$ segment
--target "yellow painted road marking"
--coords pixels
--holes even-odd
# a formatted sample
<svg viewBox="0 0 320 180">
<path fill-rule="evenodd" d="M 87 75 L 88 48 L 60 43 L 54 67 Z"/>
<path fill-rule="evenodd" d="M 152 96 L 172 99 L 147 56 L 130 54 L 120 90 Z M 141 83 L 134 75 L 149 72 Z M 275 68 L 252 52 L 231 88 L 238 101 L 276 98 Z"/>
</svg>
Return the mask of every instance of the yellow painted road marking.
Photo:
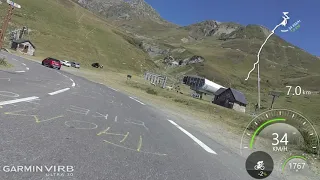
<svg viewBox="0 0 320 180">
<path fill-rule="evenodd" d="M 124 141 L 126 141 L 124 140 L 128 137 L 129 133 L 128 131 L 127 133 L 124 137 L 120 142 L 122 143 Z"/>
<path fill-rule="evenodd" d="M 49 119 L 43 120 L 40 121 L 37 117 L 36 122 L 37 123 L 38 123 L 52 120 L 64 117 L 64 115 L 59 115 L 61 116 L 57 116 Z M 36 117 L 36 116 L 35 115 L 35 117 Z"/>
<path fill-rule="evenodd" d="M 141 151 L 140 150 L 142 146 L 142 138 L 140 134 L 140 137 L 138 145 L 137 151 Z"/>
<path fill-rule="evenodd" d="M 99 137 L 101 134 L 105 134 L 110 128 L 109 126 L 106 130 L 102 131 L 97 134 Z"/>
<path fill-rule="evenodd" d="M 19 114 L 19 112 L 24 112 L 34 110 L 37 108 L 32 108 L 34 109 L 26 110 L 22 110 L 10 112 L 6 112 L 3 114 L 10 115 L 21 116 L 28 117 L 32 117 L 34 118 L 36 123 L 38 123 L 52 120 L 57 119 L 65 116 L 62 115 L 58 116 L 44 120 L 40 120 L 38 117 L 38 115 L 33 115 L 23 114 Z"/>
</svg>

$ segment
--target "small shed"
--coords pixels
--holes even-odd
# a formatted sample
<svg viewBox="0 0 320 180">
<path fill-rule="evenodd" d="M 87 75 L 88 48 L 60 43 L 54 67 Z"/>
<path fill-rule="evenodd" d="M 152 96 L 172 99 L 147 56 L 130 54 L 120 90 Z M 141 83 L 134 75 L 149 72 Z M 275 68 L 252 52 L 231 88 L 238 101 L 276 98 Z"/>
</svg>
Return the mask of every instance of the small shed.
<svg viewBox="0 0 320 180">
<path fill-rule="evenodd" d="M 18 39 L 20 40 L 16 40 L 12 41 L 11 48 L 12 49 L 13 49 L 22 53 L 33 56 L 35 55 L 35 50 L 36 48 L 30 40 Z"/>
<path fill-rule="evenodd" d="M 229 89 L 223 88 L 221 88 L 217 91 L 216 91 L 213 103 L 227 108 L 233 109 L 237 111 L 245 113 L 245 109 L 247 104 L 247 101 L 243 93 L 239 91 L 232 88 L 227 88 Z"/>
</svg>

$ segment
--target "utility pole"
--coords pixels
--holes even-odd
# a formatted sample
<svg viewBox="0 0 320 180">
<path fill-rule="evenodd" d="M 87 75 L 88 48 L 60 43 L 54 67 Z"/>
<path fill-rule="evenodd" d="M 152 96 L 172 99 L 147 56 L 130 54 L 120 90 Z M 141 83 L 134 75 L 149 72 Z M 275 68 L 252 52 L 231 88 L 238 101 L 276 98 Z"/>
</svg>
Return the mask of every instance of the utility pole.
<svg viewBox="0 0 320 180">
<path fill-rule="evenodd" d="M 261 107 L 261 103 L 260 88 L 260 69 L 259 64 L 257 65 L 258 71 L 258 106 L 259 110 Z"/>
<path fill-rule="evenodd" d="M 0 49 L 2 48 L 5 34 L 9 24 L 10 20 L 11 20 L 14 8 L 21 8 L 21 6 L 20 5 L 13 2 L 9 0 L 7 0 L 7 2 L 9 5 L 9 7 L 7 15 L 6 15 L 3 23 L 2 28 L 0 32 Z"/>
</svg>

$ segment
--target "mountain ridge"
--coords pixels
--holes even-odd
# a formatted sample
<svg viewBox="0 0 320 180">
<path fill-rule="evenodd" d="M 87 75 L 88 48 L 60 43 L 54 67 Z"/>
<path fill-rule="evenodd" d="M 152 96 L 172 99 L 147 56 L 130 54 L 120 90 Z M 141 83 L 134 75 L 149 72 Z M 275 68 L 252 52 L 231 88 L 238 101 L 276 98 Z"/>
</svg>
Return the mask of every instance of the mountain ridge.
<svg viewBox="0 0 320 180">
<path fill-rule="evenodd" d="M 104 17 L 111 20 L 130 20 L 134 19 L 141 20 L 150 20 L 156 22 L 160 24 L 169 25 L 173 25 L 173 24 L 166 21 L 165 21 L 155 9 L 143 0 L 72 0 L 77 3 L 83 7 L 91 11 L 98 13 Z"/>
<path fill-rule="evenodd" d="M 61 59 L 73 60 L 81 63 L 83 68 L 91 68 L 91 64 L 95 62 L 103 64 L 105 68 L 100 71 L 115 71 L 127 74 L 142 74 L 146 71 L 151 71 L 168 77 L 168 83 L 179 83 L 182 76 L 186 74 L 190 74 L 202 76 L 226 87 L 232 87 L 245 93 L 251 108 L 256 99 L 256 73 L 247 81 L 243 81 L 257 59 L 257 54 L 268 32 L 258 25 L 239 26 L 235 23 L 228 23 L 208 21 L 201 24 L 194 24 L 188 27 L 167 25 L 160 24 L 147 18 L 118 19 L 117 15 L 110 19 L 100 16 L 68 0 L 48 0 L 44 1 L 38 0 L 29 1 L 25 0 L 18 1 L 24 8 L 14 11 L 14 15 L 8 29 L 8 32 L 27 25 L 31 31 L 27 36 L 37 47 L 36 55 L 40 58 L 51 56 Z M 316 91 L 320 85 L 318 80 L 320 63 L 318 58 L 287 42 L 274 34 L 265 45 L 260 55 L 262 106 L 268 106 L 270 97 L 267 92 L 274 90 L 286 92 L 286 86 L 300 86 L 304 89 Z M 289 97 L 283 97 L 277 101 L 283 107 L 290 107 L 302 110 L 309 114 L 314 114 L 316 119 L 318 114 L 309 106 L 304 107 L 303 104 L 318 104 L 316 98 L 309 97 L 293 99 Z M 7 6 L 0 5 L 0 16 L 4 17 L 7 12 Z M 131 11 L 131 6 L 124 6 L 129 8 L 129 12 L 135 13 L 138 11 Z M 6 47 L 10 48 L 10 44 L 6 40 Z M 59 13 L 55 12 L 59 8 Z"/>
<path fill-rule="evenodd" d="M 197 40 L 201 40 L 213 36 L 221 40 L 241 38 L 262 39 L 266 38 L 271 33 L 271 29 L 259 24 L 252 24 L 244 25 L 233 22 L 220 22 L 216 20 L 209 19 L 183 26 L 170 22 L 162 18 L 160 14 L 153 7 L 143 0 L 72 0 L 88 10 L 95 12 L 110 20 L 113 24 L 130 32 L 144 36 L 148 36 L 148 32 L 155 31 L 155 33 L 151 36 L 157 36 L 155 34 L 160 31 L 164 31 L 172 29 L 183 29 L 189 31 L 188 37 L 184 37 L 192 41 Z M 286 44 L 292 44 L 274 34 L 272 37 L 278 39 Z M 249 29 L 256 32 L 245 32 L 247 28 L 251 26 L 260 27 L 256 29 L 248 28 Z"/>
</svg>

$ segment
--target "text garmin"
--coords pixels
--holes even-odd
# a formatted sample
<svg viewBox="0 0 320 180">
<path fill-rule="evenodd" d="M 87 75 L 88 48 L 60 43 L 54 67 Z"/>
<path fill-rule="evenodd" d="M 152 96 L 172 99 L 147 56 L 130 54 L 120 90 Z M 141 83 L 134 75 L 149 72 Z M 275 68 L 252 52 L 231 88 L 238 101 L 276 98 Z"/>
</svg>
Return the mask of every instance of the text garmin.
<svg viewBox="0 0 320 180">
<path fill-rule="evenodd" d="M 46 176 L 73 176 L 74 168 L 74 166 L 3 166 L 1 170 L 7 173 L 46 173 Z"/>
</svg>

